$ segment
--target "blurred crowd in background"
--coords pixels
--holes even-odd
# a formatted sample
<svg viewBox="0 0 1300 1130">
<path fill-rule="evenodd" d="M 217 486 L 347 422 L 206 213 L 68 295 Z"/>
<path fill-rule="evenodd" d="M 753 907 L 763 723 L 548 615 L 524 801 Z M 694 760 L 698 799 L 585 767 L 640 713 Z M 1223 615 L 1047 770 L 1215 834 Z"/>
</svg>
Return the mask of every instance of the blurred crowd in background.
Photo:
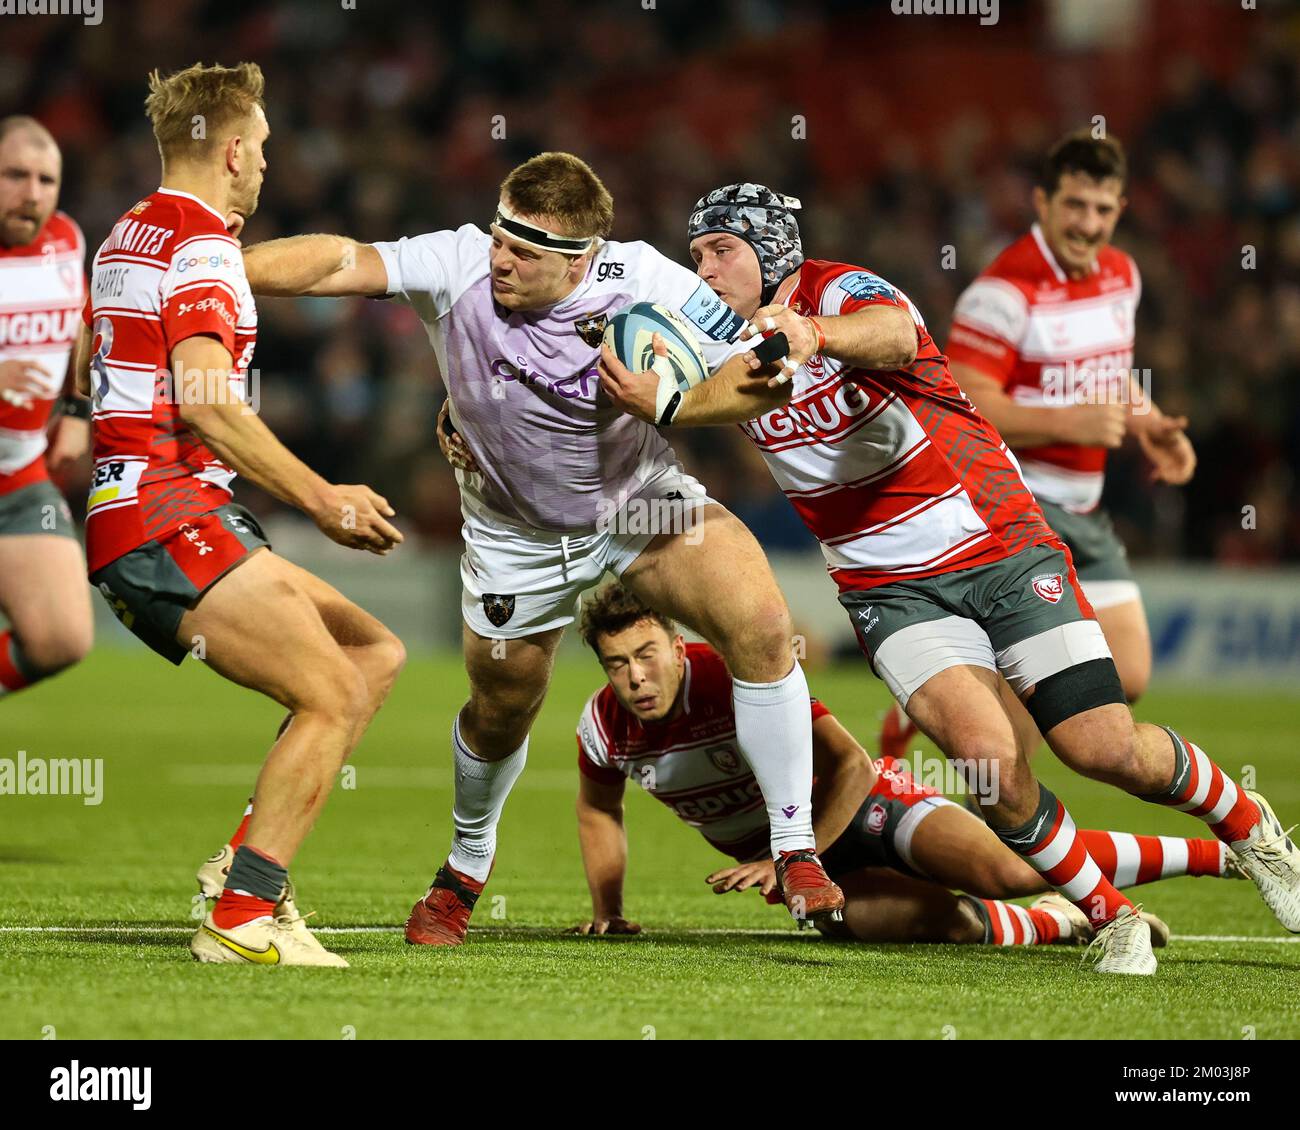
<svg viewBox="0 0 1300 1130">
<path fill-rule="evenodd" d="M 253 59 L 265 70 L 271 135 L 263 199 L 243 242 L 314 231 L 341 232 L 369 242 L 490 219 L 500 181 L 513 165 L 543 149 L 568 149 L 590 161 L 615 195 L 617 239 L 644 239 L 686 263 L 685 220 L 696 198 L 721 183 L 757 179 L 801 198 L 806 253 L 869 266 L 909 292 L 941 345 L 960 289 L 1031 221 L 1030 194 L 1038 161 L 1057 135 L 1101 118 L 1127 146 L 1133 171 L 1117 243 L 1135 256 L 1144 278 L 1135 365 L 1151 370 L 1153 393 L 1166 411 L 1188 415 L 1201 466 L 1186 489 L 1151 486 L 1139 453 L 1126 448 L 1113 455 L 1106 499 L 1134 556 L 1206 558 L 1236 565 L 1300 558 L 1300 7 L 1263 0 L 1251 11 L 1234 0 L 1001 0 L 997 25 L 981 26 L 977 16 L 893 15 L 890 3 L 756 0 L 579 3 L 575 0 L 487 0 L 417 5 L 358 0 L 354 9 L 322 0 L 206 4 L 193 0 L 105 0 L 99 27 L 72 18 L 0 16 L 0 113 L 30 112 L 52 129 L 66 157 L 62 207 L 81 223 L 93 250 L 122 211 L 158 184 L 158 157 L 142 106 L 148 69 Z M 301 457 L 334 481 L 368 481 L 395 502 L 405 529 L 437 542 L 459 537 L 457 491 L 432 435 L 443 392 L 423 329 L 409 310 L 378 300 L 262 300 L 257 367 L 264 418 Z M 737 428 L 672 434 L 682 460 L 773 549 L 814 544 Z M 277 505 L 245 486 L 240 500 L 264 513 Z"/>
</svg>

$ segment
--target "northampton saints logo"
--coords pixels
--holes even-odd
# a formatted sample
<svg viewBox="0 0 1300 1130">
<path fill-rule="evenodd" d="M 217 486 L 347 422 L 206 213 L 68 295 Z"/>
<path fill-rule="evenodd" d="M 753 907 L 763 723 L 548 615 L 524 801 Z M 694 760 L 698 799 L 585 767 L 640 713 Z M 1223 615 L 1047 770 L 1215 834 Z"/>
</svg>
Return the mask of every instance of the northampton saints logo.
<svg viewBox="0 0 1300 1130">
<path fill-rule="evenodd" d="M 578 319 L 574 321 L 575 330 L 584 343 L 593 348 L 598 348 L 601 344 L 608 320 L 607 314 L 599 314 Z"/>
<path fill-rule="evenodd" d="M 516 596 L 485 593 L 482 598 L 485 615 L 493 626 L 500 627 L 507 623 L 515 611 Z"/>
</svg>

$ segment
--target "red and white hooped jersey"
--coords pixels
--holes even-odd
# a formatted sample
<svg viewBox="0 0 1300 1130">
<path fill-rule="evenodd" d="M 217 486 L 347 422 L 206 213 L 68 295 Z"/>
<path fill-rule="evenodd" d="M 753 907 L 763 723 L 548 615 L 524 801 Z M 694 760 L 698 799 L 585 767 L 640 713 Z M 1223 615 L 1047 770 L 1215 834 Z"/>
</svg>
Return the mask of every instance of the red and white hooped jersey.
<svg viewBox="0 0 1300 1130">
<path fill-rule="evenodd" d="M 1137 266 L 1129 255 L 1109 245 L 1100 251 L 1092 273 L 1084 279 L 1071 279 L 1059 264 L 1036 223 L 1028 233 L 1006 248 L 963 293 L 956 304 L 948 347 L 949 360 L 968 364 L 998 381 L 1016 403 L 1038 407 L 1067 407 L 1104 386 L 1123 385 L 1116 393 L 1126 398 L 1133 357 L 1136 312 L 1142 288 Z M 1055 444 L 1017 449 L 1024 478 L 1036 496 L 1078 513 L 1096 508 L 1102 494 L 1106 448 L 1071 444 Z"/>
<path fill-rule="evenodd" d="M 830 573 L 843 592 L 985 565 L 1054 538 L 1005 444 L 960 390 L 913 304 L 902 292 L 871 271 L 845 264 L 807 259 L 787 304 L 799 314 L 835 316 L 881 304 L 904 308 L 915 321 L 918 343 L 916 359 L 905 368 L 885 372 L 849 367 L 834 359 L 815 354 L 795 375 L 790 403 L 739 426 L 760 450 L 778 484 L 821 545 Z"/>
<path fill-rule="evenodd" d="M 94 405 L 94 473 L 88 503 L 87 532 L 88 570 L 92 573 L 126 553 L 229 501 L 234 474 L 184 425 L 171 385 L 170 358 L 175 345 L 194 335 L 212 335 L 229 350 L 233 363 L 229 384 L 231 399 L 244 399 L 245 374 L 256 340 L 257 318 L 239 247 L 226 231 L 224 217 L 191 194 L 161 188 L 124 214 L 94 257 L 91 290 L 93 349 L 91 376 Z"/>
<path fill-rule="evenodd" d="M 743 862 L 770 852 L 767 812 L 759 785 L 739 750 L 732 698 L 733 680 L 721 656 L 706 644 L 687 644 L 681 715 L 673 721 L 645 725 L 622 706 L 608 684 L 588 699 L 577 728 L 579 769 L 593 780 L 612 785 L 628 779 L 669 807 L 680 820 L 701 832 L 715 848 Z M 812 721 L 830 713 L 818 700 L 812 699 Z"/>
<path fill-rule="evenodd" d="M 0 249 L 0 361 L 29 360 L 46 372 L 41 395 L 30 400 L 0 399 L 0 496 L 48 478 L 44 457 L 47 444 L 46 430 L 53 406 L 65 387 L 70 356 L 80 330 L 80 316 L 85 300 L 85 242 L 79 226 L 63 212 L 55 210 L 30 244 Z"/>
</svg>

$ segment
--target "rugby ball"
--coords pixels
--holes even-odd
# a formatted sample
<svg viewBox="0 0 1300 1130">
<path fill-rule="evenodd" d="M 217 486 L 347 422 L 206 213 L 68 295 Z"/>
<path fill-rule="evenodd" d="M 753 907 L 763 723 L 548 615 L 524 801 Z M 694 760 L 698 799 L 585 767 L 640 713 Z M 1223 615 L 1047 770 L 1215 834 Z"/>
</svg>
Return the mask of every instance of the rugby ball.
<svg viewBox="0 0 1300 1130">
<path fill-rule="evenodd" d="M 672 376 L 683 393 L 708 377 L 709 369 L 690 324 L 681 315 L 658 303 L 638 302 L 621 311 L 610 320 L 605 330 L 604 339 L 622 363 L 633 372 L 653 370 L 661 376 Z M 653 336 L 660 333 L 667 348 L 667 357 L 657 358 L 653 349 Z"/>
</svg>

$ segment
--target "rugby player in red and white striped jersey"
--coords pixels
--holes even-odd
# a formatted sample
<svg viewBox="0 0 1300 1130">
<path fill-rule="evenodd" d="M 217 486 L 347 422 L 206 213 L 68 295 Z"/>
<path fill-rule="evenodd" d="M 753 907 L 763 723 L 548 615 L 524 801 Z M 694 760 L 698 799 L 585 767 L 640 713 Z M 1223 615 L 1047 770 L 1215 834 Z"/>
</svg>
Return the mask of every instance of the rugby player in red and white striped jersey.
<svg viewBox="0 0 1300 1130">
<path fill-rule="evenodd" d="M 1003 675 L 1061 760 L 1083 774 L 1199 817 L 1234 851 L 1283 926 L 1300 933 L 1300 855 L 1262 798 L 1238 788 L 1199 748 L 1167 728 L 1134 722 L 1103 634 L 1077 580 L 1068 550 L 1047 525 L 1003 441 L 958 388 L 913 303 L 886 280 L 860 266 L 804 259 L 794 212 L 800 203 L 757 184 L 737 184 L 714 190 L 698 203 L 687 227 L 698 274 L 751 325 L 745 334 L 783 333 L 789 350 L 780 375 L 705 381 L 685 394 L 672 422 L 679 424 L 741 423 L 821 547 L 865 654 L 908 716 L 950 756 L 965 764 L 998 761 L 1000 795 L 982 809 L 999 837 L 1086 914 L 1098 929 L 1102 973 L 1152 974 L 1156 967 L 1147 927 L 1093 860 L 1063 804 L 1034 777 L 1000 696 Z M 602 387 L 625 411 L 653 419 L 658 390 L 653 374 L 631 374 L 608 349 L 602 361 Z"/>
<path fill-rule="evenodd" d="M 1149 682 L 1152 658 L 1149 632 L 1137 585 L 1101 500 L 1107 454 L 1132 433 L 1152 466 L 1152 477 L 1176 485 L 1188 482 L 1195 468 L 1195 452 L 1183 430 L 1187 420 L 1162 413 L 1133 369 L 1134 333 L 1142 282 L 1135 260 L 1109 243 L 1125 206 L 1126 158 L 1117 138 L 1096 138 L 1086 129 L 1063 137 L 1047 155 L 1032 201 L 1039 220 L 984 270 L 957 300 L 947 350 L 954 378 L 1017 454 L 1023 473 L 1047 520 L 1071 550 L 1081 587 L 1097 614 L 1129 701 L 1137 701 Z"/>
<path fill-rule="evenodd" d="M 77 222 L 56 208 L 62 177 L 61 153 L 49 132 L 31 117 L 13 116 L 0 120 L 0 608 L 10 625 L 0 633 L 0 697 L 16 692 L 79 661 L 91 647 L 93 632 L 89 597 L 84 580 L 84 560 L 68 506 L 48 473 L 82 457 L 89 448 L 89 404 L 72 392 L 68 379 L 85 296 L 85 245 Z M 51 417 L 62 393 L 62 411 L 48 434 Z"/>
<path fill-rule="evenodd" d="M 588 699 L 577 728 L 580 783 L 577 810 L 581 847 L 592 903 L 592 918 L 577 928 L 583 934 L 637 934 L 641 927 L 625 917 L 623 899 L 628 853 L 623 796 L 628 781 L 643 789 L 735 863 L 706 877 L 718 894 L 754 887 L 775 902 L 778 882 L 767 848 L 767 819 L 760 792 L 737 744 L 729 673 L 721 656 L 705 644 L 686 643 L 671 620 L 649 608 L 618 583 L 610 583 L 584 603 L 580 631 L 606 671 L 607 684 Z M 1003 845 L 984 823 L 912 777 L 904 765 L 886 758 L 874 763 L 823 703 L 813 700 L 815 830 L 819 855 L 846 897 L 843 930 L 826 925 L 824 932 L 877 942 L 964 942 L 1008 945 L 1086 942 L 1094 936 L 1087 917 L 1051 890 L 1040 874 Z M 1082 830 L 1080 834 L 1110 879 L 1123 887 L 1181 875 L 1242 877 L 1229 848 L 1219 841 Z M 1027 909 L 1003 900 L 1033 894 L 1046 895 Z M 1168 935 L 1162 922 L 1146 915 L 1162 944 Z"/>
<path fill-rule="evenodd" d="M 253 811 L 241 828 L 220 896 L 190 943 L 191 953 L 202 962 L 344 967 L 347 961 L 321 947 L 296 913 L 286 870 L 327 799 L 335 777 L 386 696 L 405 658 L 401 643 L 383 625 L 318 578 L 272 552 L 253 514 L 233 502 L 230 483 L 236 473 L 306 513 L 330 539 L 352 548 L 386 554 L 402 537 L 386 520 L 394 511 L 368 487 L 330 485 L 288 451 L 257 416 L 244 388 L 256 334 L 256 313 L 239 246 L 228 232 L 255 210 L 266 164 L 262 147 L 268 135 L 261 69 L 248 63 L 231 68 L 198 64 L 164 78 L 153 72 L 146 106 L 162 155 L 162 186 L 123 214 L 95 256 L 91 291 L 93 340 L 79 378 L 94 393 L 95 464 L 87 526 L 89 576 L 130 631 L 174 664 L 193 654 L 225 678 L 270 697 L 290 711 L 257 779 Z"/>
</svg>

